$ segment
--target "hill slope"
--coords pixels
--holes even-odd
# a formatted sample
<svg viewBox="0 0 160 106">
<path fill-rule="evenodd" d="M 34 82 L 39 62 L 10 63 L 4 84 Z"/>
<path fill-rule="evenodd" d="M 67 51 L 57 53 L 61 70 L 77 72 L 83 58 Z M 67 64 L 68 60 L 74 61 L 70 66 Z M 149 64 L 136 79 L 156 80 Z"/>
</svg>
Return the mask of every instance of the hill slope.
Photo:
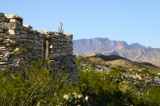
<svg viewBox="0 0 160 106">
<path fill-rule="evenodd" d="M 132 61 L 128 59 L 115 55 L 109 54 L 110 55 L 95 54 L 93 55 L 87 55 L 86 57 L 92 61 L 96 63 L 105 65 L 118 66 L 126 67 L 127 69 L 136 70 L 146 69 L 155 73 L 159 73 L 160 72 L 160 68 L 150 63 L 146 62 L 138 62 Z"/>
<path fill-rule="evenodd" d="M 130 59 L 134 61 L 143 62 L 149 62 L 155 65 L 159 66 L 160 64 L 160 49 L 159 49 L 148 47 L 143 46 L 137 43 L 134 43 L 130 45 L 126 43 L 128 42 L 122 41 L 114 41 L 110 40 L 107 38 L 94 38 L 92 39 L 86 39 L 74 40 L 73 42 L 74 54 L 79 55 L 99 54 L 113 54 L 118 55 L 125 58 Z"/>
</svg>

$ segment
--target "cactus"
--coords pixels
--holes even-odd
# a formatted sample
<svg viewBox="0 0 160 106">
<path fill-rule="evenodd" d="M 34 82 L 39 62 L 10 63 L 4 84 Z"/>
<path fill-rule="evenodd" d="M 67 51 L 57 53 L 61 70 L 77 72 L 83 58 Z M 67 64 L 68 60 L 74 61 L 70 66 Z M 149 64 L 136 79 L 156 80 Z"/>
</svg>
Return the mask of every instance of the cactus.
<svg viewBox="0 0 160 106">
<path fill-rule="evenodd" d="M 58 28 L 58 32 L 61 33 L 63 33 L 65 31 L 61 28 L 63 27 L 63 23 L 61 21 L 60 23 L 60 27 Z"/>
</svg>

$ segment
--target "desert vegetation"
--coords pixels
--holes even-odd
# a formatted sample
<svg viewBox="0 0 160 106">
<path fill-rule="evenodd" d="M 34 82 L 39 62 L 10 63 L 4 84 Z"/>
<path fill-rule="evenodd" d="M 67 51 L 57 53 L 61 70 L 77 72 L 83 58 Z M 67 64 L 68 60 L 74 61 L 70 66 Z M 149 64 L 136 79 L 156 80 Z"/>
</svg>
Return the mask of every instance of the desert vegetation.
<svg viewBox="0 0 160 106">
<path fill-rule="evenodd" d="M 77 106 L 121 106 L 159 106 L 160 102 L 160 77 L 156 74 L 149 70 L 142 68 L 138 70 L 132 70 L 126 67 L 122 66 L 118 66 L 110 64 L 106 64 L 102 61 L 90 59 L 89 57 L 78 56 L 77 59 L 77 65 L 79 70 L 79 74 L 77 84 L 73 84 L 69 81 L 67 81 L 67 75 L 69 75 L 61 70 L 54 72 L 50 72 L 47 68 L 48 63 L 49 65 L 49 60 L 43 60 L 39 59 L 35 61 L 30 62 L 30 66 L 26 67 L 22 64 L 18 63 L 22 70 L 20 71 L 9 71 L 10 66 L 3 70 L 0 71 L 0 104 L 3 104 L 3 106 L 20 106 L 18 105 L 27 106 Z"/>
</svg>

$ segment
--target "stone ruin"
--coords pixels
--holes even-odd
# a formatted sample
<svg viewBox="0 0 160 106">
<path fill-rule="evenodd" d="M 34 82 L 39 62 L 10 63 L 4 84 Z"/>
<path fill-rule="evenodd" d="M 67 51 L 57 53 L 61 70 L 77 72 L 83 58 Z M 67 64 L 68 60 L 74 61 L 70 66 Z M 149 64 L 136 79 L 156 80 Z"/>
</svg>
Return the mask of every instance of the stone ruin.
<svg viewBox="0 0 160 106">
<path fill-rule="evenodd" d="M 78 70 L 76 64 L 76 58 L 74 54 L 73 56 L 73 46 L 72 41 L 73 35 L 71 34 L 63 34 L 63 32 L 55 32 L 47 31 L 33 30 L 31 26 L 23 24 L 23 19 L 18 15 L 0 13 L 0 71 L 8 66 L 10 67 L 10 70 L 19 70 L 18 63 L 23 60 L 26 64 L 26 66 L 28 65 L 30 61 L 40 58 L 43 59 L 47 59 L 45 58 L 49 57 L 52 66 L 51 71 L 62 70 L 69 73 L 69 78 L 73 80 L 77 79 Z M 25 51 L 25 55 L 22 56 L 16 55 L 13 53 L 19 50 L 21 46 L 22 46 Z"/>
</svg>

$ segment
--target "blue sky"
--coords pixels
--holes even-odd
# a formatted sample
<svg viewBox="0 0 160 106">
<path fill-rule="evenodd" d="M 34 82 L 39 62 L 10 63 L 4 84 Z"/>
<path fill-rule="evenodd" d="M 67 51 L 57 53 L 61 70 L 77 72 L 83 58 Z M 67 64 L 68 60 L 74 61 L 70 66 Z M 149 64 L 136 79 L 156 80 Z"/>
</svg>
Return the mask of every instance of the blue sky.
<svg viewBox="0 0 160 106">
<path fill-rule="evenodd" d="M 64 26 L 63 27 L 65 33 L 71 33 L 74 35 L 74 39 L 93 38 L 97 37 L 108 38 L 111 40 L 115 40 L 126 41 L 130 44 L 133 43 L 139 43 L 146 46 L 150 46 L 156 48 L 160 48 L 160 0 L 0 0 L 0 12 L 8 14 L 18 14 L 24 18 L 24 24 L 32 25 L 34 29 L 44 30 L 51 31 L 58 31 L 59 23 L 62 22 Z"/>
</svg>

